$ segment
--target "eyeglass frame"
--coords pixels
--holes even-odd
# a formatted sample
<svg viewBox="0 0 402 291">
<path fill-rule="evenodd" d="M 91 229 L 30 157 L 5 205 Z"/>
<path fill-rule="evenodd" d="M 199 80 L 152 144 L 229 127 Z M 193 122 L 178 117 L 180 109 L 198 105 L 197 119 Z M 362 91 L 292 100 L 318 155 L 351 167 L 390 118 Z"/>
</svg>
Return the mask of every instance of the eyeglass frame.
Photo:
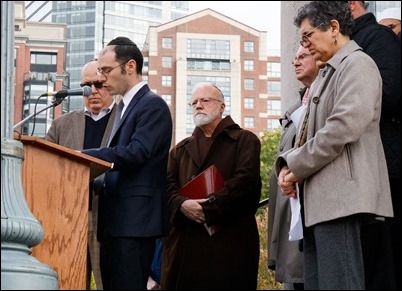
<svg viewBox="0 0 402 291">
<path fill-rule="evenodd" d="M 212 101 L 216 101 L 222 103 L 223 103 L 223 101 L 215 98 L 209 97 L 204 97 L 197 99 L 190 102 L 187 104 L 192 108 L 196 108 L 196 107 L 199 101 L 201 104 L 202 105 L 207 104 Z"/>
<path fill-rule="evenodd" d="M 99 81 L 93 81 L 95 82 L 91 82 L 81 83 L 80 86 L 81 88 L 85 86 L 88 86 L 92 88 L 92 85 L 97 89 L 103 88 L 103 82 Z"/>
<path fill-rule="evenodd" d="M 296 62 L 300 62 L 306 59 L 307 58 L 311 57 L 311 54 L 305 53 L 301 54 L 300 56 L 296 57 L 294 61 L 293 60 L 291 64 L 294 65 L 295 65 Z"/>
<path fill-rule="evenodd" d="M 386 26 L 393 30 L 395 28 L 399 25 L 401 25 L 401 22 L 395 22 L 397 23 L 393 23 L 386 25 Z"/>
<path fill-rule="evenodd" d="M 321 26 L 322 25 L 324 25 L 324 23 L 320 23 L 320 24 L 312 29 L 308 32 L 303 34 L 301 38 L 302 38 L 299 42 L 301 46 L 305 48 L 309 45 L 311 44 L 310 37 L 314 34 L 315 30 Z"/>
<path fill-rule="evenodd" d="M 116 66 L 111 68 L 107 71 L 103 71 L 105 70 L 101 68 L 98 68 L 97 72 L 96 72 L 98 76 L 101 76 L 108 77 L 111 72 L 115 69 L 123 65 L 124 65 L 132 59 L 129 59 L 125 61 Z"/>
</svg>

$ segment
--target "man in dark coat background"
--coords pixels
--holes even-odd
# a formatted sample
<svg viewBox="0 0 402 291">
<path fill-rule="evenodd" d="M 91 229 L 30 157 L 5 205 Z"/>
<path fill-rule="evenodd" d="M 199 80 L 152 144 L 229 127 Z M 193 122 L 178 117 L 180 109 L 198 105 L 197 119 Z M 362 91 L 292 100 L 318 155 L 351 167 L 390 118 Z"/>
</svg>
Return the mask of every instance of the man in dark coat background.
<svg viewBox="0 0 402 291">
<path fill-rule="evenodd" d="M 363 225 L 362 232 L 362 242 L 365 264 L 366 290 L 386 289 L 398 289 L 402 288 L 400 275 L 402 262 L 401 251 L 397 236 L 401 222 L 401 125 L 400 121 L 401 99 L 401 52 L 400 41 L 394 32 L 388 27 L 378 24 L 374 14 L 366 12 L 364 1 L 348 1 L 355 22 L 351 37 L 375 62 L 380 72 L 382 79 L 382 104 L 380 126 L 380 131 L 387 163 L 394 213 L 394 218 L 382 223 Z"/>
<path fill-rule="evenodd" d="M 168 187 L 170 226 L 170 234 L 163 240 L 162 277 L 162 290 L 192 289 L 207 290 L 256 290 L 257 284 L 259 257 L 259 236 L 255 216 L 261 192 L 260 163 L 260 140 L 253 132 L 240 128 L 229 115 L 222 119 L 225 106 L 223 93 L 215 86 L 208 83 L 199 83 L 194 88 L 190 103 L 196 127 L 192 135 L 177 144 L 170 152 L 168 167 Z M 214 163 L 224 178 L 224 187 L 219 191 L 211 194 L 205 199 L 189 199 L 179 193 L 179 189 L 194 177 Z M 204 224 L 210 227 L 219 226 L 217 232 L 211 235 L 207 231 Z"/>
</svg>

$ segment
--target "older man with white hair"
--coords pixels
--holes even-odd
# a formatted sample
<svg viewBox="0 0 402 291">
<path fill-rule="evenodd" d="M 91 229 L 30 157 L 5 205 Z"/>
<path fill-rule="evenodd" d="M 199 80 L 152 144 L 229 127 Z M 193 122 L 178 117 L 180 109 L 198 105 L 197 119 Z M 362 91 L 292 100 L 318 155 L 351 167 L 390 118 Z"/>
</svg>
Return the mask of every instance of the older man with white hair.
<svg viewBox="0 0 402 291">
<path fill-rule="evenodd" d="M 390 28 L 400 37 L 401 27 L 401 8 L 399 7 L 391 7 L 393 8 L 388 8 L 383 11 L 379 14 L 378 21 L 379 24 L 386 26 Z"/>
</svg>

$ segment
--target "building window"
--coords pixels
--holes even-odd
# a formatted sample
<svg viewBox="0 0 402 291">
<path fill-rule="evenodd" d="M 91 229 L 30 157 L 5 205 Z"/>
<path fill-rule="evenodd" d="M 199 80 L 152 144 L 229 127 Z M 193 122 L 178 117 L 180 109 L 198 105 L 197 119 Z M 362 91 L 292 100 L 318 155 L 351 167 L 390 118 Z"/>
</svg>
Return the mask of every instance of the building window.
<svg viewBox="0 0 402 291">
<path fill-rule="evenodd" d="M 143 60 L 143 71 L 145 72 L 149 70 L 149 57 L 144 57 Z"/>
<path fill-rule="evenodd" d="M 252 97 L 245 97 L 244 100 L 244 108 L 247 109 L 254 109 L 254 98 Z"/>
<path fill-rule="evenodd" d="M 244 70 L 247 71 L 254 71 L 254 60 L 245 60 L 244 63 Z"/>
<path fill-rule="evenodd" d="M 275 129 L 280 128 L 280 124 L 278 119 L 267 119 L 267 130 L 270 131 L 277 130 Z"/>
<path fill-rule="evenodd" d="M 281 115 L 281 101 L 279 100 L 268 100 L 267 103 L 267 109 L 268 115 Z"/>
<path fill-rule="evenodd" d="M 244 127 L 247 128 L 254 128 L 254 117 L 245 117 L 244 120 Z"/>
<path fill-rule="evenodd" d="M 254 90 L 254 79 L 244 79 L 244 89 L 247 90 Z"/>
<path fill-rule="evenodd" d="M 268 77 L 280 77 L 281 75 L 281 65 L 280 63 L 276 63 L 268 62 L 267 65 L 267 73 Z"/>
<path fill-rule="evenodd" d="M 244 51 L 247 52 L 254 52 L 254 42 L 250 41 L 245 41 L 244 44 Z"/>
<path fill-rule="evenodd" d="M 215 71 L 230 71 L 230 65 L 229 61 L 219 60 L 214 60 L 210 61 L 206 60 L 190 59 L 187 62 L 187 69 L 190 70 L 199 70 L 206 71 L 210 70 Z"/>
<path fill-rule="evenodd" d="M 31 64 L 50 65 L 56 65 L 57 63 L 57 54 L 53 53 L 37 53 L 33 52 L 32 54 L 31 52 Z"/>
<path fill-rule="evenodd" d="M 167 49 L 172 49 L 173 47 L 173 41 L 171 37 L 163 37 L 162 40 L 162 48 Z"/>
<path fill-rule="evenodd" d="M 163 100 L 167 103 L 168 106 L 171 106 L 171 95 L 169 94 L 162 94 L 161 96 Z"/>
<path fill-rule="evenodd" d="M 216 59 L 225 60 L 229 60 L 230 56 L 230 41 L 226 40 L 201 39 L 200 39 L 187 39 L 187 54 L 189 58 L 203 59 L 214 60 L 212 59 L 218 60 Z"/>
<path fill-rule="evenodd" d="M 172 57 L 164 56 L 166 57 L 162 57 L 162 67 L 167 68 L 171 68 L 172 66 Z"/>
<path fill-rule="evenodd" d="M 162 86 L 169 87 L 171 87 L 172 83 L 172 76 L 168 76 L 164 75 L 162 77 Z"/>
<path fill-rule="evenodd" d="M 268 81 L 268 85 L 267 83 L 268 89 L 268 95 L 280 96 L 281 94 L 281 83 L 278 81 Z"/>
</svg>

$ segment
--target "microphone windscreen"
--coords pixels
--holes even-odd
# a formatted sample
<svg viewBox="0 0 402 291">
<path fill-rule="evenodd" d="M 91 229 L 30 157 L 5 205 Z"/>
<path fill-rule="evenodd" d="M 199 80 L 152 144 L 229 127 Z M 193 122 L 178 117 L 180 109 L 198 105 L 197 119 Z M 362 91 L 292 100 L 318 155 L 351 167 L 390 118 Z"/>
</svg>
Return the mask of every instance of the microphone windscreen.
<svg viewBox="0 0 402 291">
<path fill-rule="evenodd" d="M 83 86 L 85 87 L 82 87 L 83 91 L 83 96 L 86 96 L 87 97 L 91 95 L 92 94 L 92 90 L 91 87 L 87 86 Z"/>
</svg>

